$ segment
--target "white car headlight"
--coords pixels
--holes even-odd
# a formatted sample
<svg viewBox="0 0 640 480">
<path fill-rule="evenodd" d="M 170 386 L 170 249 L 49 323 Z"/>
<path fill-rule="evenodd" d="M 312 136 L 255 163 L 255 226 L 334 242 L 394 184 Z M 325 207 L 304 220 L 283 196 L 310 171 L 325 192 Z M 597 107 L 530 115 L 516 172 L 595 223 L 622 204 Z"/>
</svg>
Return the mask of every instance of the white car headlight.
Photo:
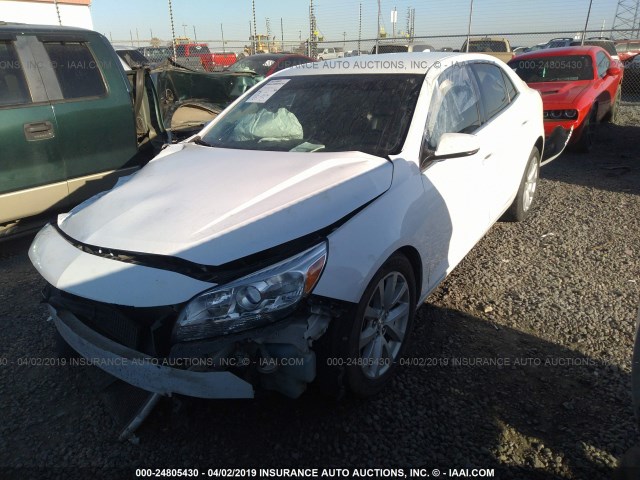
<svg viewBox="0 0 640 480">
<path fill-rule="evenodd" d="M 218 336 L 266 325 L 275 321 L 290 313 L 304 297 L 313 290 L 325 266 L 327 253 L 325 242 L 289 259 L 233 282 L 204 292 L 189 302 L 178 318 L 174 331 L 174 341 L 187 341 Z"/>
</svg>

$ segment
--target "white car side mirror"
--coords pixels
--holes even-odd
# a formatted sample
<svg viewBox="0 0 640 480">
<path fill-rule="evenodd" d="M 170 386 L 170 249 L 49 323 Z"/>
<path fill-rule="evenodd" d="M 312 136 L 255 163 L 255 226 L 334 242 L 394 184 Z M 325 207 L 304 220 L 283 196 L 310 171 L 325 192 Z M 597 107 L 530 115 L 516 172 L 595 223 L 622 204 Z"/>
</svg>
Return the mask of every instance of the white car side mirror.
<svg viewBox="0 0 640 480">
<path fill-rule="evenodd" d="M 477 136 L 468 134 L 456 133 L 444 133 L 440 138 L 433 159 L 437 161 L 444 160 L 449 158 L 464 157 L 473 155 L 480 150 L 480 142 Z"/>
</svg>

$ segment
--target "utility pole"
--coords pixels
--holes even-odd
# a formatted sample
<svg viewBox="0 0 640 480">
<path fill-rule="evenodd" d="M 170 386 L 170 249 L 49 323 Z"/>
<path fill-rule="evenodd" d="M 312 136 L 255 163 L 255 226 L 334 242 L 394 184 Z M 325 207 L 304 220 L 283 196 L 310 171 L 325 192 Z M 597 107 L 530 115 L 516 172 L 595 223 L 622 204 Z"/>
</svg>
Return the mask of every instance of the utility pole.
<svg viewBox="0 0 640 480">
<path fill-rule="evenodd" d="M 466 52 L 470 52 L 469 51 L 470 34 L 472 22 L 473 6 L 473 0 L 471 0 L 470 7 L 467 36 L 466 47 Z"/>
<path fill-rule="evenodd" d="M 612 37 L 617 33 L 616 30 L 627 30 L 627 32 L 621 32 L 623 37 L 630 38 L 637 38 L 640 33 L 640 0 L 619 0 L 617 4 L 613 22 L 612 23 Z"/>
<path fill-rule="evenodd" d="M 343 51 L 346 47 L 346 32 L 343 32 Z"/>
<path fill-rule="evenodd" d="M 254 54 L 257 53 L 257 26 L 256 22 L 255 5 L 255 0 L 252 0 L 252 4 L 253 24 L 253 29 L 254 49 Z"/>
<path fill-rule="evenodd" d="M 225 53 L 225 44 L 224 37 L 223 24 L 221 23 L 220 25 L 221 29 L 222 45 L 223 53 Z"/>
<path fill-rule="evenodd" d="M 584 46 L 584 44 L 586 37 L 586 33 L 590 16 L 591 9 L 593 0 L 590 0 L 585 25 L 582 36 L 581 45 Z"/>
<path fill-rule="evenodd" d="M 283 25 L 283 20 L 281 16 L 281 49 L 279 50 L 284 51 L 284 42 Z"/>
<path fill-rule="evenodd" d="M 307 45 L 307 56 L 311 57 L 311 43 L 313 32 L 313 2 L 314 1 L 310 0 L 309 13 L 309 35 Z"/>
<path fill-rule="evenodd" d="M 411 11 L 411 38 L 412 42 L 414 40 L 415 32 L 415 8 L 412 8 Z"/>
<path fill-rule="evenodd" d="M 362 20 L 362 3 L 360 3 L 359 6 L 359 21 L 358 38 L 358 42 L 357 47 L 358 51 L 358 55 L 360 55 L 361 45 L 361 40 Z"/>
<path fill-rule="evenodd" d="M 55 7 L 58 19 L 59 25 L 62 26 L 61 17 L 58 2 L 58 0 L 54 0 Z"/>
<path fill-rule="evenodd" d="M 172 4 L 171 0 L 168 0 L 169 8 L 169 12 L 171 28 L 172 37 L 173 59 L 175 60 L 177 57 L 175 35 L 174 21 L 172 9 Z"/>
<path fill-rule="evenodd" d="M 133 39 L 132 32 L 130 29 L 130 43 L 132 47 L 134 43 Z"/>
<path fill-rule="evenodd" d="M 310 31 L 308 47 L 308 57 L 316 58 L 317 54 L 317 50 L 316 46 L 317 46 L 315 35 L 316 28 L 316 24 L 315 17 L 313 9 L 313 0 L 310 0 L 309 14 L 310 26 Z"/>
<path fill-rule="evenodd" d="M 197 38 L 196 29 L 195 25 L 193 25 L 194 41 L 195 42 L 197 42 Z"/>
<path fill-rule="evenodd" d="M 266 21 L 267 41 L 267 53 L 270 53 L 271 51 L 270 41 L 271 37 L 270 20 L 267 16 Z"/>
<path fill-rule="evenodd" d="M 185 24 L 182 24 L 183 28 L 183 33 L 185 38 L 187 37 L 186 32 L 186 27 L 189 25 Z"/>
<path fill-rule="evenodd" d="M 140 42 L 138 29 L 136 26 L 136 31 L 137 47 L 139 48 L 140 46 Z"/>
<path fill-rule="evenodd" d="M 392 35 L 395 42 L 396 34 L 397 12 L 397 10 L 395 6 L 394 9 L 391 14 L 391 18 L 393 31 Z"/>
<path fill-rule="evenodd" d="M 377 3 L 378 8 L 377 23 L 377 27 L 376 38 L 375 49 L 377 55 L 379 52 L 379 47 L 380 27 L 380 21 L 381 11 L 380 0 L 378 0 Z"/>
</svg>

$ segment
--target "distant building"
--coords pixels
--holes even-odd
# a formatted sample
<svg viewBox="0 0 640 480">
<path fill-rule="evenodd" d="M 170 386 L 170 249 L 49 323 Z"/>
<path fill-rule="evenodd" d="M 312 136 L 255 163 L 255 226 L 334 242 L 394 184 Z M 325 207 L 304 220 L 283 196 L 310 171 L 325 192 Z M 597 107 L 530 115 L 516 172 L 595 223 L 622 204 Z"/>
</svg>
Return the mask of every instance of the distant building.
<svg viewBox="0 0 640 480">
<path fill-rule="evenodd" d="M 58 14 L 54 0 L 0 0 L 0 21 L 46 25 L 59 25 Z M 90 7 L 91 0 L 58 0 L 57 3 L 61 25 L 93 29 L 93 24 L 91 16 Z"/>
</svg>

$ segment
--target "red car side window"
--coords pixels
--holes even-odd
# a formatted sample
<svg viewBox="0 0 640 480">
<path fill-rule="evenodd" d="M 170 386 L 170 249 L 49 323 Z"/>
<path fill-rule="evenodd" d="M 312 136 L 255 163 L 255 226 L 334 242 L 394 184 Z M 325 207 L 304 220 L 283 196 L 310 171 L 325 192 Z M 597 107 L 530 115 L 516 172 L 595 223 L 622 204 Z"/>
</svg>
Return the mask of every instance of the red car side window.
<svg viewBox="0 0 640 480">
<path fill-rule="evenodd" d="M 610 66 L 610 62 L 607 56 L 604 52 L 597 52 L 596 57 L 597 67 L 598 71 L 598 75 L 601 79 L 605 76 L 607 71 Z"/>
</svg>

